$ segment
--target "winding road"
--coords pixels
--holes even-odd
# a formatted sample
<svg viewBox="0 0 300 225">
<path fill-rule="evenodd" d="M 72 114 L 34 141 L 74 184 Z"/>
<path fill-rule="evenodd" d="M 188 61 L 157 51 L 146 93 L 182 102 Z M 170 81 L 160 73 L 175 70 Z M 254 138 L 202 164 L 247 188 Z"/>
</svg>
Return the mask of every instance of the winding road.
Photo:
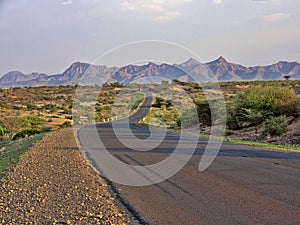
<svg viewBox="0 0 300 225">
<path fill-rule="evenodd" d="M 130 186 L 114 182 L 110 182 L 118 197 L 134 215 L 137 223 L 146 224 L 242 224 L 300 224 L 300 154 L 286 153 L 227 143 L 223 143 L 222 147 L 217 157 L 211 166 L 203 172 L 199 172 L 198 166 L 206 146 L 207 140 L 199 139 L 194 153 L 185 166 L 178 173 L 166 180 L 149 186 Z M 81 150 L 92 165 L 98 170 L 101 175 L 107 175 L 107 170 L 113 171 L 111 175 L 113 177 L 123 173 L 109 161 L 109 157 L 102 153 L 108 151 L 113 158 L 133 166 L 143 166 L 152 165 L 165 159 L 171 154 L 178 143 L 180 136 L 175 134 L 165 134 L 160 131 L 153 131 L 153 140 L 163 140 L 156 148 L 150 151 L 137 151 L 127 147 L 124 142 L 131 141 L 132 137 L 125 131 L 127 120 L 120 120 L 116 124 L 108 123 L 87 126 L 82 128 L 78 132 L 78 136 L 81 146 Z M 152 97 L 147 97 L 138 111 L 129 118 L 129 127 L 135 138 L 146 143 L 150 133 L 149 129 L 136 126 L 134 123 L 142 118 L 148 113 Z M 122 178 L 129 180 L 139 176 L 144 177 L 146 182 L 148 176 L 141 176 L 140 172 L 131 170 L 137 174 Z M 159 175 L 155 171 L 147 170 L 147 174 L 153 172 L 155 180 Z M 184 139 L 188 149 L 189 137 L 184 137 Z M 94 140 L 100 137 L 103 146 L 99 146 L 99 142 Z M 119 131 L 116 138 L 115 130 Z M 108 157 L 105 162 L 104 157 Z"/>
</svg>

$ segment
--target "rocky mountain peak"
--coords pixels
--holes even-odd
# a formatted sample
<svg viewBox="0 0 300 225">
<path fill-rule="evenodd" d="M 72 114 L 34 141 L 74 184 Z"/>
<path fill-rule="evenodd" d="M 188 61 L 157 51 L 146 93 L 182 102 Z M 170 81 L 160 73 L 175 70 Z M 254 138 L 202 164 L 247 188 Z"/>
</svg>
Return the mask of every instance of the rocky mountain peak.
<svg viewBox="0 0 300 225">
<path fill-rule="evenodd" d="M 71 65 L 62 73 L 54 75 L 48 75 L 40 73 L 32 73 L 27 75 L 17 71 L 13 71 L 6 74 L 0 78 L 0 87 L 30 86 L 61 85 L 75 85 L 83 79 L 84 81 L 84 85 L 91 85 L 96 84 L 100 85 L 107 81 L 113 82 L 128 83 L 139 78 L 148 78 L 159 77 L 162 79 L 174 80 L 175 79 L 182 79 L 189 82 L 189 78 L 185 75 L 188 73 L 194 74 L 198 76 L 203 75 L 203 81 L 208 80 L 204 77 L 208 75 L 205 68 L 208 68 L 216 79 L 220 81 L 249 80 L 276 80 L 283 79 L 284 74 L 292 77 L 292 79 L 300 79 L 300 64 L 297 62 L 291 62 L 281 61 L 272 65 L 251 67 L 246 67 L 241 65 L 228 62 L 224 57 L 220 56 L 219 58 L 211 62 L 205 63 L 199 62 L 192 58 L 181 64 L 176 64 L 172 65 L 168 64 L 156 64 L 152 62 L 144 65 L 126 65 L 122 67 L 110 67 L 95 65 L 91 65 L 87 63 L 76 62 Z"/>
<path fill-rule="evenodd" d="M 188 61 L 187 61 L 184 63 L 182 63 L 187 65 L 188 66 L 197 65 L 201 62 L 199 62 L 195 59 L 193 58 L 189 58 Z"/>
<path fill-rule="evenodd" d="M 219 57 L 219 58 L 214 61 L 213 62 L 213 63 L 226 64 L 228 63 L 226 59 L 222 56 Z"/>
<path fill-rule="evenodd" d="M 86 68 L 90 66 L 90 64 L 86 63 L 78 62 L 74 62 L 74 64 L 73 62 L 69 68 L 70 69 L 71 69 Z"/>
<path fill-rule="evenodd" d="M 151 69 L 156 68 L 158 65 L 152 62 L 148 63 L 146 67 L 150 68 Z"/>
</svg>

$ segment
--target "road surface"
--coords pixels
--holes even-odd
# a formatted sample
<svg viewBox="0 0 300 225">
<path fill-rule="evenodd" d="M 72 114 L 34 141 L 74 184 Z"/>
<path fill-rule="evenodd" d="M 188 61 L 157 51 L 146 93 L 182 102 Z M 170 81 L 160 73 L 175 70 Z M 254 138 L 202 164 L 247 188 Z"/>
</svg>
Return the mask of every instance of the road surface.
<svg viewBox="0 0 300 225">
<path fill-rule="evenodd" d="M 251 224 L 300 224 L 300 155 L 280 152 L 239 145 L 224 143 L 216 159 L 210 167 L 203 172 L 199 172 L 198 166 L 207 143 L 207 140 L 199 140 L 194 154 L 185 166 L 175 175 L 163 182 L 147 186 L 131 186 L 110 182 L 117 193 L 118 197 L 128 208 L 140 223 L 149 224 Z M 111 123 L 99 124 L 95 128 L 103 144 L 112 156 L 121 161 L 128 164 L 138 166 L 152 165 L 165 159 L 171 154 L 178 142 L 179 136 L 174 134 L 167 134 L 161 144 L 152 151 L 138 151 L 128 148 L 116 137 Z M 81 129 L 78 133 L 78 137 L 82 146 L 82 150 L 93 166 L 101 173 L 105 173 L 99 153 L 105 150 L 97 145 L 92 134 L 92 126 L 88 126 Z M 149 136 L 149 129 L 134 126 L 134 122 L 142 118 L 148 113 L 151 97 L 148 97 L 138 112 L 129 118 L 130 128 L 137 138 L 143 140 Z M 132 138 L 121 132 L 124 139 Z M 155 133 L 159 139 L 159 133 Z"/>
</svg>

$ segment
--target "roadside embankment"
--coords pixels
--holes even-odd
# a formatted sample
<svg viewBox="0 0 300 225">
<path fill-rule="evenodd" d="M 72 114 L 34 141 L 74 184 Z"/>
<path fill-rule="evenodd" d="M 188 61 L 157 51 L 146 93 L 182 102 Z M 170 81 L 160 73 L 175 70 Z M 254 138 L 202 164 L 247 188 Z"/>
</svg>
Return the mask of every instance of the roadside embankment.
<svg viewBox="0 0 300 225">
<path fill-rule="evenodd" d="M 0 194 L 0 224 L 128 224 L 129 221 L 125 213 L 116 204 L 114 198 L 110 193 L 106 183 L 87 163 L 81 155 L 77 147 L 75 138 L 72 129 L 63 129 L 50 133 L 28 150 L 28 151 L 18 162 L 14 168 L 5 179 L 1 181 Z"/>
</svg>

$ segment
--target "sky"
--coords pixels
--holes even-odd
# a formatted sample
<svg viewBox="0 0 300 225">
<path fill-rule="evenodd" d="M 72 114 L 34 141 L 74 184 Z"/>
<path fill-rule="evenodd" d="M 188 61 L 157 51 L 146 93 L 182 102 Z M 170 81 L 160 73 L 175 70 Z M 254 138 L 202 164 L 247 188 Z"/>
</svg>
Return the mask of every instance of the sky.
<svg viewBox="0 0 300 225">
<path fill-rule="evenodd" d="M 117 47 L 131 42 L 147 40 L 158 40 L 174 43 L 185 47 L 196 53 L 205 62 L 211 61 L 222 55 L 229 61 L 247 66 L 272 64 L 281 61 L 300 61 L 300 0 L 111 0 L 0 0 L 0 76 L 10 71 L 16 70 L 27 74 L 33 72 L 41 72 L 49 74 L 61 73 L 75 61 L 93 63 L 100 56 Z M 178 63 L 188 60 L 179 54 L 169 54 L 169 61 Z M 119 66 L 121 62 L 116 59 L 112 64 Z"/>
</svg>

